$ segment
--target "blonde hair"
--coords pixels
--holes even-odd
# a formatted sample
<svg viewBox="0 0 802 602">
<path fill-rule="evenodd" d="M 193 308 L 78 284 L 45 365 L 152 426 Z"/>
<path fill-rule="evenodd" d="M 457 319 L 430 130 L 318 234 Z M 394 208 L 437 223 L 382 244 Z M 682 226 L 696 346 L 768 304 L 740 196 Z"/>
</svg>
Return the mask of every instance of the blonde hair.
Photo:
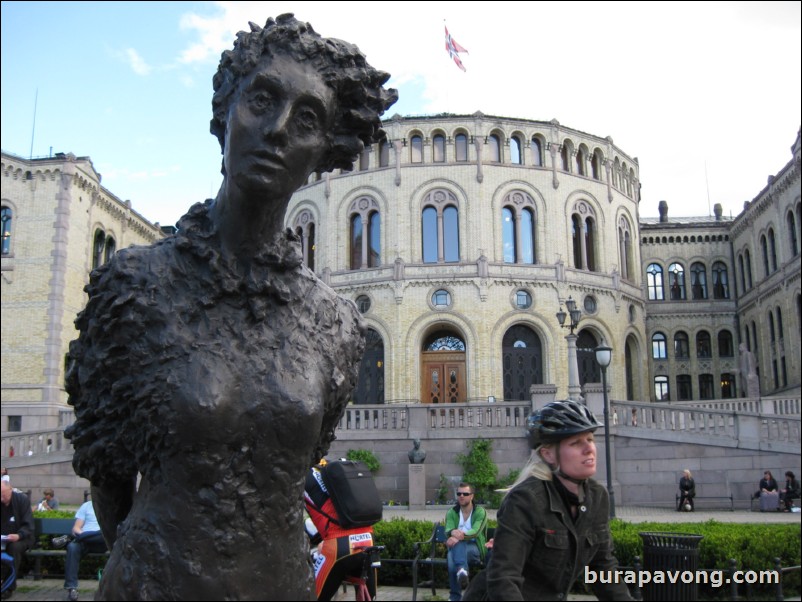
<svg viewBox="0 0 802 602">
<path fill-rule="evenodd" d="M 542 449 L 555 447 L 556 443 L 548 443 L 541 445 L 531 452 L 529 459 L 520 472 L 514 483 L 506 490 L 507 493 L 524 481 L 531 477 L 550 482 L 553 478 L 553 473 L 552 469 L 540 455 Z"/>
<path fill-rule="evenodd" d="M 682 473 L 688 476 L 688 478 L 692 478 L 692 474 L 690 470 L 689 469 L 685 469 Z"/>
</svg>

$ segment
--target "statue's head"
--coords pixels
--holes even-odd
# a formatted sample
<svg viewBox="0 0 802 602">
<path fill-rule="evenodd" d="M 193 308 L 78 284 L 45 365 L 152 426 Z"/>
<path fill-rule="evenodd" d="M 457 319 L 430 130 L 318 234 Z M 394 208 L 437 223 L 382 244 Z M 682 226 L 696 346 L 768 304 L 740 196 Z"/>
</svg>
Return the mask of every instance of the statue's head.
<svg viewBox="0 0 802 602">
<path fill-rule="evenodd" d="M 355 45 L 334 38 L 324 38 L 315 32 L 310 24 L 299 21 L 290 13 L 268 19 L 264 29 L 250 22 L 250 32 L 239 32 L 233 48 L 224 52 L 213 80 L 213 117 L 210 123 L 210 131 L 216 135 L 225 154 L 226 134 L 229 110 L 238 100 L 243 80 L 257 69 L 270 70 L 270 58 L 280 56 L 310 64 L 319 72 L 325 84 L 333 90 L 333 123 L 327 134 L 327 148 L 314 171 L 323 172 L 338 168 L 350 171 L 355 160 L 365 147 L 384 138 L 380 117 L 398 98 L 397 90 L 382 87 L 391 75 L 371 67 Z"/>
</svg>

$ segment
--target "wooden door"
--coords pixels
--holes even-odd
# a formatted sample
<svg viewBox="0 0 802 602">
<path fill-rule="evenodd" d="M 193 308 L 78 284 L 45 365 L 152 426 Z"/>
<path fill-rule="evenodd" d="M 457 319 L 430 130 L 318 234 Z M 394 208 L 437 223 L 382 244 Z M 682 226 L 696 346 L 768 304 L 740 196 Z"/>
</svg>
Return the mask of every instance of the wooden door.
<svg viewBox="0 0 802 602">
<path fill-rule="evenodd" d="M 465 364 L 464 353 L 448 352 L 424 352 L 422 360 L 422 381 L 421 402 L 426 403 L 462 403 L 466 401 L 465 376 Z"/>
</svg>

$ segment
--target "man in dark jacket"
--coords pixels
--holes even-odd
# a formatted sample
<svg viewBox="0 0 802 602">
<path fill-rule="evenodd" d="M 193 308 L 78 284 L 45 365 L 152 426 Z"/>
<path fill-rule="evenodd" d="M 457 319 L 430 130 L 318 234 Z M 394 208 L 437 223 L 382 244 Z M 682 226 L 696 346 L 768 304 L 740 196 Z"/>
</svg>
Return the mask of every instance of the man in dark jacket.
<svg viewBox="0 0 802 602">
<path fill-rule="evenodd" d="M 34 525 L 30 502 L 26 495 L 13 489 L 8 481 L 2 481 L 0 498 L 2 502 L 0 508 L 2 515 L 2 535 L 5 543 L 6 553 L 14 557 L 15 569 L 19 575 L 20 564 L 25 553 L 34 543 Z M 6 598 L 16 587 L 16 582 L 6 591 Z"/>
</svg>

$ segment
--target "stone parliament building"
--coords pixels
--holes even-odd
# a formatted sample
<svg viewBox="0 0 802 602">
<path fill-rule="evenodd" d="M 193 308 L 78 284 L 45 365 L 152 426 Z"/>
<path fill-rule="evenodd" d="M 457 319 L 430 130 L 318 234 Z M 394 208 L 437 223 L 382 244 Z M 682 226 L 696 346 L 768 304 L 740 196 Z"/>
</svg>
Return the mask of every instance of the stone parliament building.
<svg viewBox="0 0 802 602">
<path fill-rule="evenodd" d="M 391 118 L 385 122 L 388 140 L 365 150 L 351 171 L 314 176 L 293 196 L 285 220 L 301 239 L 305 261 L 329 286 L 356 303 L 370 330 L 353 405 L 394 408 L 453 403 L 461 407 L 530 403 L 538 393 L 561 399 L 569 395 L 568 341 L 555 314 L 573 301 L 582 314 L 575 331 L 579 385 L 591 385 L 601 380 L 593 349 L 604 342 L 613 349 L 607 378 L 611 400 L 674 404 L 778 395 L 799 396 L 802 296 L 800 292 L 800 135 L 794 140 L 789 158 L 761 191 L 743 191 L 751 199 L 736 218 L 724 217 L 718 205 L 713 216 L 672 217 L 667 203 L 660 202 L 660 218 L 640 218 L 639 160 L 607 139 L 550 122 L 475 114 Z M 91 270 L 120 248 L 153 242 L 171 231 L 150 222 L 102 186 L 89 158 L 65 154 L 30 160 L 2 151 L 2 453 L 5 466 L 15 443 L 17 455 L 58 451 L 69 461 L 69 444 L 58 434 L 73 419 L 63 386 L 67 345 L 77 335 L 72 322 L 87 300 L 83 291 Z M 405 457 L 415 432 L 392 449 Z M 748 364 L 758 391 L 747 387 Z"/>
</svg>

